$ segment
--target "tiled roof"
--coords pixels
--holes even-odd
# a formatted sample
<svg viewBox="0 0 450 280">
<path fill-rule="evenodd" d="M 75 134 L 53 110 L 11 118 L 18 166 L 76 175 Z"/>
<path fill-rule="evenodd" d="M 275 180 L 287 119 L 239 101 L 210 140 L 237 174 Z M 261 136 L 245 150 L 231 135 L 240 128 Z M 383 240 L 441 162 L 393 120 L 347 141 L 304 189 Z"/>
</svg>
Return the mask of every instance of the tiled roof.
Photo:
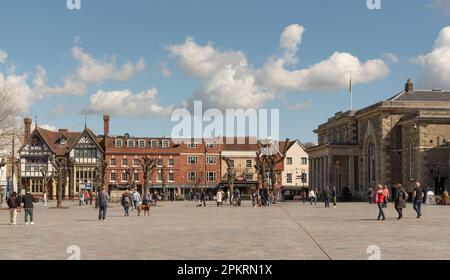
<svg viewBox="0 0 450 280">
<path fill-rule="evenodd" d="M 424 90 L 420 91 L 404 91 L 400 93 L 389 99 L 387 100 L 390 101 L 420 101 L 424 102 L 429 101 L 433 101 L 437 102 L 441 101 L 446 102 L 450 102 L 450 91 L 436 90 L 431 90 L 427 91 Z"/>
<path fill-rule="evenodd" d="M 81 132 L 70 132 L 66 130 L 51 131 L 38 127 L 36 129 L 46 143 L 53 152 L 58 156 L 62 156 L 66 154 L 81 134 Z M 60 144 L 60 140 L 63 136 L 67 139 L 64 145 Z"/>
</svg>

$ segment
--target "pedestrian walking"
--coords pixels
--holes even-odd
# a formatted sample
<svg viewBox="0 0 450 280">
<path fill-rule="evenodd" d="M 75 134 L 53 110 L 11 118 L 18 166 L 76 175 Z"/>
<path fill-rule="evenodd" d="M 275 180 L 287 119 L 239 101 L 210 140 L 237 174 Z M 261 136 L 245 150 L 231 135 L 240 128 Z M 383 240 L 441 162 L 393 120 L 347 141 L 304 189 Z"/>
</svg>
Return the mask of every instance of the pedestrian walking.
<svg viewBox="0 0 450 280">
<path fill-rule="evenodd" d="M 216 197 L 217 207 L 222 207 L 223 199 L 223 194 L 222 190 L 219 189 L 217 193 L 216 192 Z"/>
<path fill-rule="evenodd" d="M 80 206 L 84 205 L 84 193 L 82 192 L 80 192 L 79 197 L 79 204 Z"/>
<path fill-rule="evenodd" d="M 148 190 L 144 193 L 143 198 L 143 205 L 147 205 L 151 204 L 152 197 L 149 191 Z"/>
<path fill-rule="evenodd" d="M 12 226 L 16 226 L 17 217 L 18 213 L 20 210 L 20 205 L 18 197 L 16 192 L 13 192 L 11 196 L 8 198 L 7 203 L 9 208 L 10 214 L 10 222 Z"/>
<path fill-rule="evenodd" d="M 403 188 L 401 184 L 397 184 L 396 187 L 394 198 L 395 208 L 398 213 L 398 220 L 402 219 L 403 215 L 403 209 L 407 208 L 406 207 L 406 202 L 408 198 L 408 195 Z"/>
<path fill-rule="evenodd" d="M 373 202 L 373 189 L 370 187 L 368 190 L 367 194 L 369 202 L 369 204 L 372 204 Z"/>
<path fill-rule="evenodd" d="M 329 188 L 330 187 L 327 187 L 324 192 L 325 204 L 325 208 L 329 208 L 330 206 L 331 192 Z"/>
<path fill-rule="evenodd" d="M 32 225 L 34 224 L 33 215 L 33 210 L 34 206 L 33 203 L 33 199 L 32 195 L 30 191 L 27 191 L 23 199 L 23 203 L 24 215 L 25 224 L 27 225 L 31 224 Z M 30 223 L 28 222 L 28 218 L 30 219 Z"/>
<path fill-rule="evenodd" d="M 315 190 L 312 188 L 309 193 L 310 204 L 312 205 L 314 203 L 316 206 L 317 204 L 317 199 Z"/>
<path fill-rule="evenodd" d="M 141 201 L 141 197 L 138 191 L 137 193 L 137 190 L 134 190 L 132 197 L 133 199 L 133 207 L 134 211 L 137 211 L 137 207 L 140 203 Z"/>
<path fill-rule="evenodd" d="M 333 204 L 333 208 L 336 208 L 337 206 L 337 194 L 336 187 L 333 187 L 331 193 L 331 197 Z"/>
<path fill-rule="evenodd" d="M 252 206 L 255 207 L 256 207 L 257 203 L 257 191 L 255 190 L 253 190 L 251 194 Z"/>
<path fill-rule="evenodd" d="M 206 206 L 206 194 L 204 190 L 201 190 L 200 195 L 200 201 L 199 205 L 201 208 L 202 204 L 205 208 Z"/>
<path fill-rule="evenodd" d="M 106 215 L 109 202 L 109 196 L 104 187 L 99 195 L 98 201 L 99 209 L 99 213 L 98 217 L 99 221 L 106 221 Z"/>
<path fill-rule="evenodd" d="M 132 200 L 133 200 L 132 196 L 128 190 L 126 190 L 125 193 L 122 194 L 121 200 L 121 204 L 124 210 L 124 215 L 125 217 L 129 216 L 129 209 L 132 205 Z"/>
<path fill-rule="evenodd" d="M 87 205 L 89 204 L 90 198 L 89 192 L 86 190 L 85 189 L 84 196 L 84 204 Z"/>
<path fill-rule="evenodd" d="M 373 203 L 377 204 L 379 210 L 378 219 L 379 220 L 385 220 L 385 216 L 383 208 L 383 205 L 385 197 L 384 195 L 383 188 L 381 185 L 378 185 L 376 194 L 375 194 Z"/>
<path fill-rule="evenodd" d="M 422 201 L 423 203 L 424 192 L 419 182 L 416 182 L 415 184 L 415 188 L 414 188 L 412 200 L 413 200 L 413 207 L 417 214 L 417 218 L 421 218 L 422 214 L 421 209 Z"/>
<path fill-rule="evenodd" d="M 387 207 L 390 197 L 389 189 L 388 188 L 386 184 L 382 189 L 383 191 L 384 199 L 383 204 L 383 208 L 387 208 Z"/>
<path fill-rule="evenodd" d="M 43 196 L 43 200 L 44 206 L 45 208 L 47 206 L 48 198 L 47 192 L 44 192 Z"/>
<path fill-rule="evenodd" d="M 238 188 L 235 188 L 233 191 L 233 206 L 239 206 L 238 203 L 239 205 L 240 196 L 240 192 Z"/>
</svg>

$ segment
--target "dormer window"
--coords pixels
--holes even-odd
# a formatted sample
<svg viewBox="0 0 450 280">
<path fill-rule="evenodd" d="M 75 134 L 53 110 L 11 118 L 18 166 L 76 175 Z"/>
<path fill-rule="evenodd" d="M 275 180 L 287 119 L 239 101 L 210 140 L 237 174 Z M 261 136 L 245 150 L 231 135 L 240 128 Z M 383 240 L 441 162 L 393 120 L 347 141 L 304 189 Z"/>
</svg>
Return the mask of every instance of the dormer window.
<svg viewBox="0 0 450 280">
<path fill-rule="evenodd" d="M 65 145 L 67 141 L 67 140 L 64 136 L 60 138 L 59 143 L 61 145 Z"/>
<path fill-rule="evenodd" d="M 151 140 L 151 148 L 157 148 L 158 146 L 158 140 Z"/>
<path fill-rule="evenodd" d="M 197 148 L 198 146 L 198 144 L 194 142 L 191 142 L 187 144 L 187 147 L 190 148 Z"/>
<path fill-rule="evenodd" d="M 134 147 L 134 140 L 127 140 L 127 147 L 132 148 Z"/>
<path fill-rule="evenodd" d="M 116 139 L 115 142 L 115 147 L 117 148 L 121 148 L 123 144 L 122 140 L 120 139 Z"/>
<path fill-rule="evenodd" d="M 140 140 L 139 139 L 138 144 L 140 148 L 144 148 L 145 146 L 145 140 Z"/>
<path fill-rule="evenodd" d="M 162 147 L 165 148 L 169 148 L 169 141 L 167 140 L 163 140 L 162 143 Z"/>
</svg>

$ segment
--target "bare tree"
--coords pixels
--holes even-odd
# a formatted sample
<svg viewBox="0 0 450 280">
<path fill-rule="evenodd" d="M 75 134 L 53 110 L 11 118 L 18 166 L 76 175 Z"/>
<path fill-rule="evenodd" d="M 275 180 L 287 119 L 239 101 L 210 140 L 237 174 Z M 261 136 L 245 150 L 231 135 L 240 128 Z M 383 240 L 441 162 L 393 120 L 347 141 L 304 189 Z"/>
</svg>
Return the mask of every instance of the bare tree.
<svg viewBox="0 0 450 280">
<path fill-rule="evenodd" d="M 283 162 L 286 157 L 287 150 L 292 142 L 286 139 L 282 152 L 278 148 L 279 146 L 272 142 L 263 143 L 260 141 L 258 142 L 259 150 L 257 153 L 255 168 L 257 171 L 262 184 L 264 189 L 268 192 L 275 191 L 275 188 L 277 180 L 277 165 L 282 162 Z"/>
<path fill-rule="evenodd" d="M 68 173 L 70 169 L 70 165 L 74 165 L 73 164 L 72 160 L 68 160 L 67 158 L 59 158 L 55 159 L 53 156 L 51 159 L 51 163 L 53 166 L 56 172 L 57 184 L 58 182 L 57 191 L 57 208 L 62 208 L 63 193 L 65 188 L 67 184 L 67 181 L 66 181 Z"/>
<path fill-rule="evenodd" d="M 144 183 L 143 187 L 144 186 L 145 191 L 148 191 L 150 186 L 149 185 L 149 181 L 150 181 L 153 170 L 155 170 L 157 166 L 157 160 L 150 158 L 152 157 L 147 156 L 142 158 L 141 164 L 143 171 Z"/>
<path fill-rule="evenodd" d="M 231 163 L 231 159 L 227 157 L 223 156 L 222 158 L 225 162 L 227 166 L 227 181 L 230 193 L 230 195 L 233 195 L 234 187 L 234 182 L 236 174 L 235 168 L 233 167 Z M 230 204 L 232 204 L 232 201 L 230 197 Z"/>
</svg>

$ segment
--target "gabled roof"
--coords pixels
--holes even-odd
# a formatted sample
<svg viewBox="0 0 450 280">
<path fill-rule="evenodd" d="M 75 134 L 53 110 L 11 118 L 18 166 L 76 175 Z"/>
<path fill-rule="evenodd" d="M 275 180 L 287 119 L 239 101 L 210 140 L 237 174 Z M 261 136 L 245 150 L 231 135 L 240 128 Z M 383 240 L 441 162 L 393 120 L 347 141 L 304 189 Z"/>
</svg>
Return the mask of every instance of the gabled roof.
<svg viewBox="0 0 450 280">
<path fill-rule="evenodd" d="M 68 152 L 69 152 L 74 143 L 78 139 L 82 132 L 70 132 L 66 130 L 51 131 L 38 127 L 35 129 L 53 153 L 57 156 L 64 156 Z M 65 144 L 60 144 L 60 139 L 64 137 L 66 140 Z"/>
<path fill-rule="evenodd" d="M 72 143 L 68 151 L 72 150 L 76 145 L 84 134 L 86 132 L 92 140 L 93 140 L 99 150 L 100 149 L 103 153 L 104 151 L 100 143 L 101 143 L 103 139 L 98 137 L 93 133 L 91 129 L 87 128 L 85 128 L 85 130 L 83 132 L 79 133 L 79 135 Z"/>
</svg>

